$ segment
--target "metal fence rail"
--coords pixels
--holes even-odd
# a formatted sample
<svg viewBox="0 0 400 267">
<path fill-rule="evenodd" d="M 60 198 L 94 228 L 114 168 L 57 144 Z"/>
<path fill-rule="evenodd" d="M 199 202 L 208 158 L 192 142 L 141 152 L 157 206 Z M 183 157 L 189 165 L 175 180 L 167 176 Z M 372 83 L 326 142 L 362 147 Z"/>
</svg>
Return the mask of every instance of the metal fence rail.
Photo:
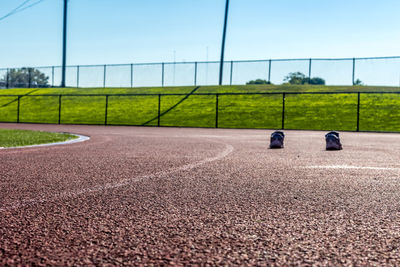
<svg viewBox="0 0 400 267">
<path fill-rule="evenodd" d="M 349 58 L 331 58 L 285 59 L 255 60 L 229 61 L 224 62 L 224 72 L 223 85 L 236 85 L 245 84 L 251 80 L 262 79 L 274 84 L 281 84 L 285 82 L 285 78 L 289 73 L 302 72 L 309 80 L 314 77 L 319 77 L 325 80 L 327 85 L 356 85 L 360 83 L 365 85 L 388 86 L 400 86 L 400 57 L 391 57 Z M 206 85 L 218 85 L 219 61 L 209 61 L 207 62 L 172 62 L 98 65 L 84 65 L 68 66 L 66 72 L 66 86 L 71 87 L 152 87 Z M 61 66 L 49 66 L 47 67 L 13 68 L 0 68 L 0 88 L 26 87 L 58 87 L 61 82 Z M 11 70 L 23 70 L 30 72 L 16 82 L 9 74 Z M 32 74 L 32 70 L 38 70 L 46 76 L 47 80 L 38 79 Z"/>
<path fill-rule="evenodd" d="M 35 123 L 72 124 L 89 124 L 116 125 L 198 127 L 233 128 L 295 129 L 366 131 L 387 131 L 396 132 L 400 131 L 400 92 L 273 92 L 269 93 L 198 93 L 190 95 L 185 94 L 79 94 L 18 95 L 0 95 L 0 122 Z"/>
</svg>

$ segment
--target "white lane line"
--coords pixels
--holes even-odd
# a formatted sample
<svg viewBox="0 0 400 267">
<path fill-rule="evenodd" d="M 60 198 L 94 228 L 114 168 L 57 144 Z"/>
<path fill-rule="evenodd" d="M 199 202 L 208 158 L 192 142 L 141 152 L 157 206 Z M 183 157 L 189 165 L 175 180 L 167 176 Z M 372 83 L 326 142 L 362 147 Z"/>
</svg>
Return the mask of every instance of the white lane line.
<svg viewBox="0 0 400 267">
<path fill-rule="evenodd" d="M 382 167 L 377 167 L 363 166 L 359 166 L 341 165 L 329 165 L 325 166 L 307 166 L 302 168 L 315 169 L 357 169 L 374 170 L 400 170 L 400 168 Z"/>
<path fill-rule="evenodd" d="M 82 135 L 70 133 L 65 133 L 68 134 L 73 135 L 79 137 L 77 138 L 65 141 L 59 142 L 49 143 L 34 145 L 23 146 L 13 147 L 0 147 L 0 149 L 4 150 L 11 149 L 29 148 L 38 147 L 42 147 L 60 145 L 71 144 L 75 143 L 82 142 L 86 141 L 90 139 L 90 137 Z"/>
<path fill-rule="evenodd" d="M 113 189 L 129 185 L 130 183 L 137 182 L 141 181 L 145 179 L 158 178 L 164 177 L 168 175 L 182 171 L 186 171 L 214 161 L 220 160 L 227 156 L 234 151 L 233 146 L 225 143 L 223 143 L 225 146 L 224 150 L 216 156 L 204 159 L 199 161 L 174 168 L 164 171 L 162 171 L 152 174 L 140 176 L 122 180 L 117 183 L 109 183 L 88 188 L 77 191 L 63 192 L 57 195 L 52 198 L 45 198 L 25 200 L 20 201 L 12 204 L 7 207 L 0 208 L 0 212 L 16 209 L 21 207 L 30 205 L 35 204 L 39 204 L 51 201 L 54 201 L 66 198 L 72 198 L 81 195 L 89 193 L 94 193 L 107 190 L 109 189 Z"/>
</svg>

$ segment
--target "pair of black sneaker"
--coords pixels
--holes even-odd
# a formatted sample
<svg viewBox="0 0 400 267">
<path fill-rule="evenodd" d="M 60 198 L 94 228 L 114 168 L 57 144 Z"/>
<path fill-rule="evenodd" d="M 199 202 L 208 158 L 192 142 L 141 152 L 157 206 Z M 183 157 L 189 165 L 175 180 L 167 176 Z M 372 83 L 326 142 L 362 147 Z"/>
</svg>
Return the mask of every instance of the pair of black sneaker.
<svg viewBox="0 0 400 267">
<path fill-rule="evenodd" d="M 339 133 L 335 131 L 331 131 L 325 135 L 326 145 L 326 150 L 341 150 L 342 148 L 341 141 L 340 143 Z M 276 131 L 271 134 L 270 143 L 270 147 L 271 149 L 278 148 L 283 148 L 284 146 L 284 140 L 285 134 L 281 131 Z"/>
</svg>

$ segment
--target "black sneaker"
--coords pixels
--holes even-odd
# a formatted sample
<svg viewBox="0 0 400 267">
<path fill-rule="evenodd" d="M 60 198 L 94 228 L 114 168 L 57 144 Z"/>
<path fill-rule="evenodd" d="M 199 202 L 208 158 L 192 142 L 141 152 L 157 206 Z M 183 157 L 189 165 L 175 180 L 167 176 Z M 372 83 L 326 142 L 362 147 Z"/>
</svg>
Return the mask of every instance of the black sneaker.
<svg viewBox="0 0 400 267">
<path fill-rule="evenodd" d="M 342 150 L 342 147 L 339 136 L 339 133 L 334 131 L 331 131 L 325 135 L 326 145 L 326 150 Z"/>
<path fill-rule="evenodd" d="M 270 148 L 283 148 L 284 146 L 284 133 L 281 131 L 276 131 L 271 134 L 270 143 Z"/>
</svg>

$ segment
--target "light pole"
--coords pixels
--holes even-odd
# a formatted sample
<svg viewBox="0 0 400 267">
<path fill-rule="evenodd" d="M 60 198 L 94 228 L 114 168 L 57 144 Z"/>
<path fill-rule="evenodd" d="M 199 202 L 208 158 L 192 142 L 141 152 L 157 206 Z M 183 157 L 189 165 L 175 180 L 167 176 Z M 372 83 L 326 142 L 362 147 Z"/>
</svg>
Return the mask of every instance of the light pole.
<svg viewBox="0 0 400 267">
<path fill-rule="evenodd" d="M 223 72 L 224 56 L 225 44 L 226 32 L 228 15 L 229 5 L 229 0 L 226 0 L 225 13 L 224 24 L 222 40 L 221 54 L 220 65 L 219 81 L 219 85 L 222 85 L 223 77 Z"/>
<path fill-rule="evenodd" d="M 68 4 L 68 0 L 64 0 L 64 8 L 63 27 L 63 48 L 62 67 L 62 74 L 61 87 L 65 87 L 66 85 L 66 80 L 65 82 L 66 74 L 66 59 L 67 33 L 67 16 Z"/>
</svg>

